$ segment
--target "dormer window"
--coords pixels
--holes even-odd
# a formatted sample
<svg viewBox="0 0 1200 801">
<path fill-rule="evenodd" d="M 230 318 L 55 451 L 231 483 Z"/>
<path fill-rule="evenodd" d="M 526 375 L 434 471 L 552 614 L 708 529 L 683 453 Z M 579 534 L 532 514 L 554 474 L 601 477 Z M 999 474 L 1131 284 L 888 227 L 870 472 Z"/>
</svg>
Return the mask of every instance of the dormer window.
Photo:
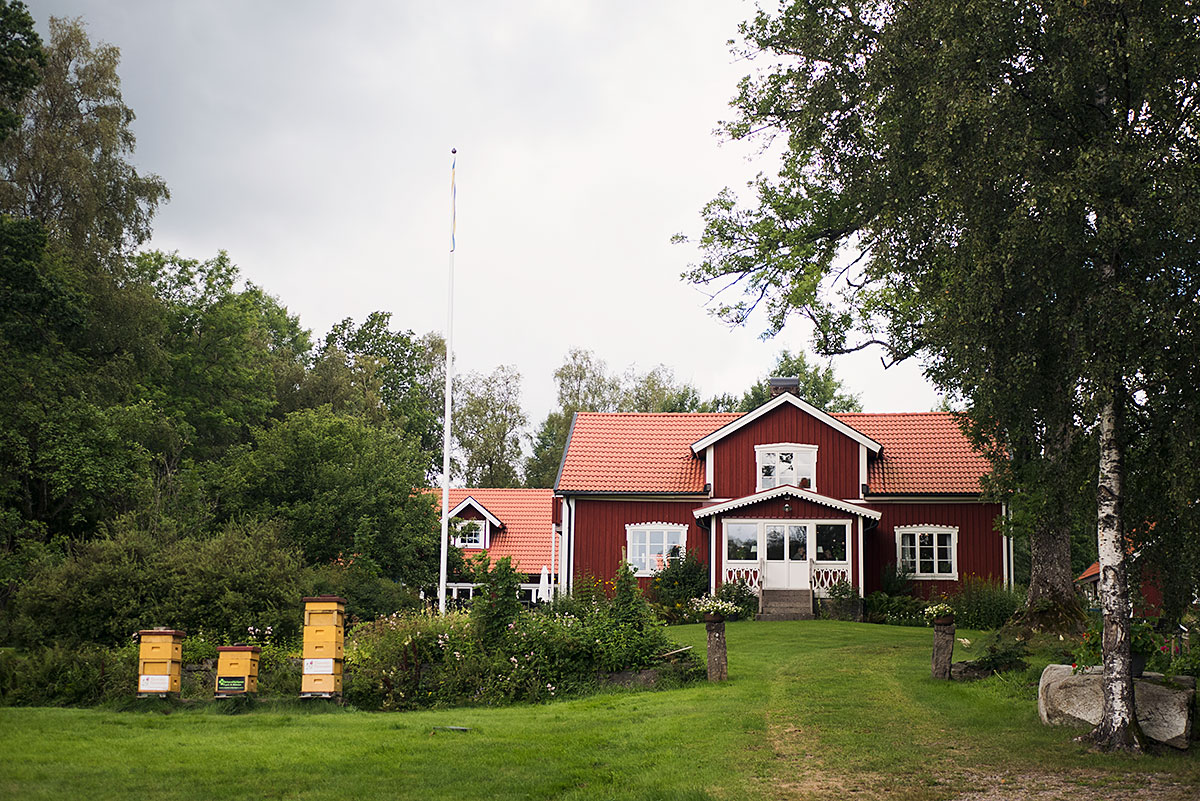
<svg viewBox="0 0 1200 801">
<path fill-rule="evenodd" d="M 816 463 L 818 446 L 789 443 L 779 443 L 756 446 L 757 492 L 785 485 L 796 486 L 816 490 Z"/>
<path fill-rule="evenodd" d="M 455 519 L 454 524 L 454 546 L 461 548 L 487 548 L 489 520 L 471 520 Z"/>
</svg>

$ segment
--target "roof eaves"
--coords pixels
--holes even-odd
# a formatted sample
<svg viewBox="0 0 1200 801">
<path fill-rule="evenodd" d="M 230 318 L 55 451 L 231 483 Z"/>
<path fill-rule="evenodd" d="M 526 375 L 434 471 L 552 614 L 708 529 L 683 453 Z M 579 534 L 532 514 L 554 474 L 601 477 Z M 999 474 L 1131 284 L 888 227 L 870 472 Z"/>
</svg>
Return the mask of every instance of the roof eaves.
<svg viewBox="0 0 1200 801">
<path fill-rule="evenodd" d="M 883 446 L 878 442 L 789 392 L 785 392 L 768 402 L 734 420 L 692 444 L 691 451 L 697 455 L 709 446 L 782 405 L 788 403 L 813 416 L 836 430 L 868 448 L 871 452 L 879 454 Z"/>
<path fill-rule="evenodd" d="M 848 501 L 844 501 L 790 485 L 785 485 L 721 503 L 706 506 L 693 510 L 693 514 L 697 519 L 721 513 L 785 495 L 822 505 L 852 514 L 860 515 L 875 520 L 881 519 L 882 513 Z"/>
<path fill-rule="evenodd" d="M 473 497 L 469 495 L 453 508 L 447 517 L 452 518 L 456 517 L 461 511 L 469 505 L 475 508 L 493 525 L 503 529 L 504 524 L 489 510 L 480 502 Z"/>
<path fill-rule="evenodd" d="M 573 415 L 564 447 L 555 481 L 552 489 L 557 492 L 565 465 L 566 459 L 574 432 L 575 426 L 579 413 L 576 411 Z"/>
</svg>

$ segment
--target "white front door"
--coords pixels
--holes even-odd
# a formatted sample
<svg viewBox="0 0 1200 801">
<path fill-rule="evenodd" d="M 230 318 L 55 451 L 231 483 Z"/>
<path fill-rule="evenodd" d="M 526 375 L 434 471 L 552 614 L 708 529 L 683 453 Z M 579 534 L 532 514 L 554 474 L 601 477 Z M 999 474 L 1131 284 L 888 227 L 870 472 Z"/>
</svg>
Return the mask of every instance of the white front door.
<svg viewBox="0 0 1200 801">
<path fill-rule="evenodd" d="M 808 559 L 808 528 L 807 524 L 782 522 L 766 522 L 762 524 L 763 551 L 765 562 L 764 588 L 769 589 L 808 589 L 810 585 L 810 565 Z"/>
</svg>

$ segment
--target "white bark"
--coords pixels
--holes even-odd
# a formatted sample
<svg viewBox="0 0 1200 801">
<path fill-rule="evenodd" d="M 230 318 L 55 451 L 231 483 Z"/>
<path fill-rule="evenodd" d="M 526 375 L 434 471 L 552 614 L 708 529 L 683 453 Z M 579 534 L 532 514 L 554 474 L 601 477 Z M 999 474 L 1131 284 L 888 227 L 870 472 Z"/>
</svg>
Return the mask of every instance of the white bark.
<svg viewBox="0 0 1200 801">
<path fill-rule="evenodd" d="M 1130 625 L 1131 607 L 1126 574 L 1126 555 L 1120 512 L 1122 472 L 1120 443 L 1118 438 L 1119 414 L 1114 392 L 1105 402 L 1100 414 L 1100 450 L 1098 490 L 1098 535 L 1100 578 L 1100 595 L 1103 614 L 1103 640 L 1104 706 L 1103 717 L 1090 737 L 1103 748 L 1135 750 L 1140 749 L 1140 733 L 1137 727 L 1130 662 Z"/>
</svg>

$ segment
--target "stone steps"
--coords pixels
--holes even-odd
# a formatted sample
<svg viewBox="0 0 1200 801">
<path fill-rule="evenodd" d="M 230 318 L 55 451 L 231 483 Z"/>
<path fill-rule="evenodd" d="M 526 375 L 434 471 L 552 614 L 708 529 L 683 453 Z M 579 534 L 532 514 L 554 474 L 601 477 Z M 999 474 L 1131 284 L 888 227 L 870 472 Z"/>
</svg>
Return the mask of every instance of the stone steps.
<svg viewBox="0 0 1200 801">
<path fill-rule="evenodd" d="M 811 590 L 764 590 L 762 598 L 762 612 L 755 618 L 759 620 L 802 620 L 813 619 L 813 606 Z"/>
</svg>

